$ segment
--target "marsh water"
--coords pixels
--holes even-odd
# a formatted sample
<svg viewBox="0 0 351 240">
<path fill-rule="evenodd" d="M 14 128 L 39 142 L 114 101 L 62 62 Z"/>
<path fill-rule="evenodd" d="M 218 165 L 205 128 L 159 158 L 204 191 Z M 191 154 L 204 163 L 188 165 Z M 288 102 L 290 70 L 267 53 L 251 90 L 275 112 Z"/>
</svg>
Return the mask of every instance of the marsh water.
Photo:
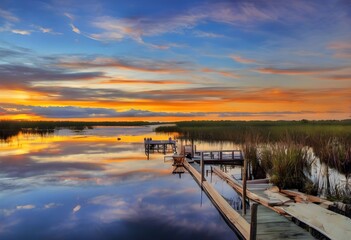
<svg viewBox="0 0 351 240">
<path fill-rule="evenodd" d="M 48 135 L 20 134 L 0 143 L 0 239 L 237 239 L 235 232 L 227 225 L 210 201 L 188 173 L 177 175 L 172 174 L 172 164 L 164 161 L 162 154 L 154 154 L 147 160 L 144 151 L 143 138 L 148 137 L 155 139 L 168 139 L 171 135 L 156 135 L 150 126 L 140 127 L 101 127 L 77 132 L 67 129 L 58 130 Z M 237 197 L 233 192 L 227 193 L 225 187 L 219 182 L 213 182 L 222 193 L 237 203 Z M 209 146 L 215 149 L 223 146 Z"/>
</svg>

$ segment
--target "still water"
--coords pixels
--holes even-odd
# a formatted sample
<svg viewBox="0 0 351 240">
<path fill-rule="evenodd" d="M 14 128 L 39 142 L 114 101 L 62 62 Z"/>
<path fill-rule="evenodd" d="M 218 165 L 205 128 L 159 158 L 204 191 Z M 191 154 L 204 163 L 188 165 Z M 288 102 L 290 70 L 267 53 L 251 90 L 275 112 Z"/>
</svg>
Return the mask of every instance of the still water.
<svg viewBox="0 0 351 240">
<path fill-rule="evenodd" d="M 155 139 L 167 139 L 174 136 L 155 134 L 150 126 L 142 127 L 97 127 L 93 129 L 76 132 L 66 129 L 58 130 L 53 134 L 44 136 L 28 134 L 16 136 L 6 142 L 0 142 L 0 239 L 193 239 L 237 239 L 236 235 L 227 225 L 205 194 L 201 193 L 200 189 L 191 176 L 187 173 L 173 176 L 171 163 L 163 161 L 163 154 L 153 154 L 148 161 L 144 153 L 143 138 L 148 137 Z"/>
</svg>

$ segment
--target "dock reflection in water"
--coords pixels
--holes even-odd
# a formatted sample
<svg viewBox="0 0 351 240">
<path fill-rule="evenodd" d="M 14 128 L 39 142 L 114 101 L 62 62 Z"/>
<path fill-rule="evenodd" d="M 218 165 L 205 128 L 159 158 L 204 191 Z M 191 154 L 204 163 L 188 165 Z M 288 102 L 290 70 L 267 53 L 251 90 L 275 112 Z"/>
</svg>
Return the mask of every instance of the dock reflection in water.
<svg viewBox="0 0 351 240">
<path fill-rule="evenodd" d="M 172 165 L 163 162 L 163 154 L 153 156 L 147 161 L 144 152 L 143 139 L 150 136 L 154 139 L 168 139 L 168 135 L 155 135 L 149 127 L 99 127 L 81 132 L 74 132 L 70 130 L 60 130 L 51 135 L 44 136 L 27 134 L 14 137 L 9 141 L 0 143 L 0 239 L 180 239 L 236 239 L 235 233 L 228 227 L 217 211 L 206 197 L 201 198 L 200 189 L 189 174 L 183 174 L 181 179 L 172 174 Z"/>
</svg>

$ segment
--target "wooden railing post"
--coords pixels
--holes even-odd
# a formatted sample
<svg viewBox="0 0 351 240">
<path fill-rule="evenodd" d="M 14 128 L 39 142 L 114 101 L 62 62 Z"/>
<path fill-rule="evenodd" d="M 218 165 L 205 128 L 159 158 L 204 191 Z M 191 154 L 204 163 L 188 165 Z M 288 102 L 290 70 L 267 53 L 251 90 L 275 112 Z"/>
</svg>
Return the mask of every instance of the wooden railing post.
<svg viewBox="0 0 351 240">
<path fill-rule="evenodd" d="M 242 207 L 243 207 L 242 211 L 243 215 L 246 215 L 246 196 L 247 184 L 246 180 L 247 182 L 247 160 L 244 156 L 244 163 L 243 180 L 243 186 L 242 203 Z"/>
<path fill-rule="evenodd" d="M 253 203 L 251 207 L 251 216 L 250 233 L 250 240 L 256 240 L 257 228 L 257 211 L 258 205 L 257 203 Z"/>
<path fill-rule="evenodd" d="M 201 167 L 201 185 L 202 187 L 202 183 L 205 179 L 204 174 L 204 164 L 205 166 L 204 161 L 204 154 L 205 153 L 201 152 L 201 165 L 200 163 Z"/>
</svg>

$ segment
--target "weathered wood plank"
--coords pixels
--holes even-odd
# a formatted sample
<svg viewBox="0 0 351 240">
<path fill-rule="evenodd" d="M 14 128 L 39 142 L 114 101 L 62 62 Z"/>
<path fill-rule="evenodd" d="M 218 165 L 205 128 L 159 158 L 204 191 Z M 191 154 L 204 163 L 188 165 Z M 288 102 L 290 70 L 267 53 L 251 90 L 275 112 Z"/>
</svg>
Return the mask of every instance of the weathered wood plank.
<svg viewBox="0 0 351 240">
<path fill-rule="evenodd" d="M 258 221 L 257 230 L 257 239 L 314 239 L 308 232 L 303 229 L 299 227 L 289 220 L 283 216 L 282 216 L 277 213 L 272 211 L 268 208 L 261 205 L 258 210 L 258 216 L 257 223 Z"/>
<path fill-rule="evenodd" d="M 232 226 L 239 231 L 239 232 L 245 239 L 249 239 L 250 235 L 250 226 L 248 222 L 238 213 L 232 208 L 229 204 L 214 188 L 211 184 L 206 181 L 202 181 L 202 187 L 209 197 L 214 204 L 224 217 Z M 184 166 L 193 176 L 197 183 L 201 186 L 201 176 L 199 172 L 188 163 L 185 160 Z"/>
<path fill-rule="evenodd" d="M 349 240 L 351 237 L 351 219 L 344 216 L 331 211 L 317 205 L 313 203 L 293 203 L 288 206 L 284 206 L 280 207 L 290 215 L 294 217 L 300 221 L 308 225 L 329 238 L 332 239 Z"/>
<path fill-rule="evenodd" d="M 296 197 L 294 198 L 298 198 L 302 201 L 307 201 L 315 203 L 319 203 L 320 204 L 326 208 L 328 208 L 328 206 L 333 204 L 334 203 L 325 199 L 320 198 L 316 196 L 309 195 L 295 190 L 281 190 L 281 192 L 289 196 Z"/>
<path fill-rule="evenodd" d="M 273 208 L 272 206 L 281 205 L 284 203 L 281 200 L 277 199 L 269 199 L 254 193 L 252 191 L 248 191 L 247 193 L 247 197 L 254 201 L 259 203 L 267 207 L 268 207 L 277 212 L 281 212 L 278 210 Z M 242 195 L 243 191 L 243 189 L 241 185 L 236 182 L 226 173 L 220 170 L 216 167 L 213 167 L 213 169 L 214 173 L 215 173 L 224 180 L 232 187 L 238 192 Z"/>
</svg>

